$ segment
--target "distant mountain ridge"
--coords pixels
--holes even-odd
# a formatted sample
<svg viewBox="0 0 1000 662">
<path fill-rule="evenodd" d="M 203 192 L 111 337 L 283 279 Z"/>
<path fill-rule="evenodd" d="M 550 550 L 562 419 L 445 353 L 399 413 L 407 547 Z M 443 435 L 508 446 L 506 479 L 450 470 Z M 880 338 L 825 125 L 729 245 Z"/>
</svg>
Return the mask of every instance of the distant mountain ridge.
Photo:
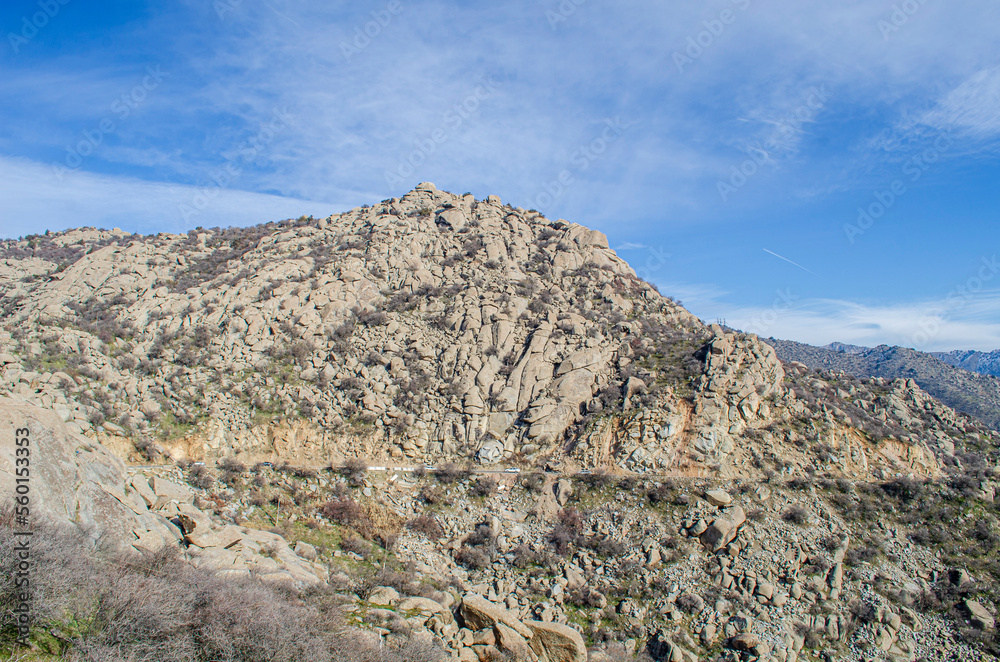
<svg viewBox="0 0 1000 662">
<path fill-rule="evenodd" d="M 970 350 L 959 350 L 950 352 L 937 352 L 931 354 L 948 364 L 970 371 L 988 375 L 1000 376 L 1000 350 L 994 350 L 990 352 L 985 352 Z"/>
<path fill-rule="evenodd" d="M 927 354 L 955 367 L 971 372 L 987 375 L 1000 376 L 1000 349 L 987 352 L 972 350 L 956 350 L 948 352 L 928 352 Z M 836 352 L 856 355 L 861 354 L 873 348 L 837 342 L 833 342 L 823 347 Z"/>
<path fill-rule="evenodd" d="M 997 360 L 999 352 L 952 352 L 945 355 L 926 353 L 907 348 L 883 345 L 873 348 L 866 348 L 838 343 L 821 347 L 770 338 L 764 341 L 774 346 L 780 359 L 784 361 L 798 361 L 813 369 L 840 370 L 858 377 L 873 377 L 913 379 L 921 388 L 955 409 L 975 417 L 996 429 L 1000 429 L 1000 380 L 995 373 L 979 374 L 956 364 L 977 365 L 981 371 L 991 365 L 983 356 Z"/>
<path fill-rule="evenodd" d="M 826 348 L 839 352 L 850 354 L 859 354 L 871 348 L 863 346 L 853 345 L 837 342 L 833 342 L 826 346 Z"/>
</svg>

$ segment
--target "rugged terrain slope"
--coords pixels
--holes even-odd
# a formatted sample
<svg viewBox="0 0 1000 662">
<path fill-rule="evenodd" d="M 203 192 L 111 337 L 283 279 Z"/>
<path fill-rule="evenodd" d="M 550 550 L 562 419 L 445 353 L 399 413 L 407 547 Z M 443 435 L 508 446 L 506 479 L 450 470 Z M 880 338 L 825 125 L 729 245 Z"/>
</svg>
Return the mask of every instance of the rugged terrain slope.
<svg viewBox="0 0 1000 662">
<path fill-rule="evenodd" d="M 38 512 L 51 526 L 39 551 L 37 659 L 456 660 L 598 661 L 621 660 L 977 660 L 999 651 L 994 620 L 1000 595 L 996 430 L 942 402 L 918 379 L 790 358 L 756 337 L 705 324 L 635 275 L 596 231 L 489 199 L 456 196 L 424 183 L 403 197 L 321 219 L 304 218 L 259 226 L 143 236 L 87 228 L 0 243 L 0 416 L 11 427 L 27 424 L 42 453 Z M 12 564 L 11 512 L 0 508 L 0 552 Z M 11 492 L 15 455 L 6 445 L 0 455 L 0 487 Z M 0 651 L 13 650 L 8 618 L 0 623 Z M 0 595 L 4 619 L 18 599 L 9 589 Z M 258 580 L 286 588 L 267 593 Z"/>
<path fill-rule="evenodd" d="M 995 350 L 988 352 L 984 352 L 968 350 L 959 350 L 950 352 L 936 352 L 931 354 L 949 364 L 973 372 L 1000 377 L 1000 350 Z"/>
<path fill-rule="evenodd" d="M 914 382 L 890 382 L 784 368 L 771 347 L 754 337 L 710 328 L 642 280 L 610 249 L 602 233 L 501 203 L 500 199 L 451 195 L 425 183 L 405 196 L 324 219 L 307 218 L 248 228 L 195 230 L 185 235 L 130 236 L 117 231 L 77 230 L 5 242 L 0 248 L 5 330 L 0 337 L 1 390 L 55 409 L 71 428 L 101 440 L 127 458 L 134 446 L 176 459 L 284 460 L 319 466 L 354 456 L 436 463 L 449 460 L 538 464 L 568 460 L 579 468 L 614 467 L 631 470 L 740 475 L 766 470 L 932 473 L 949 457 L 989 438 L 975 422 L 928 398 Z"/>
<path fill-rule="evenodd" d="M 781 360 L 798 361 L 814 369 L 843 371 L 860 377 L 881 377 L 887 379 L 911 379 L 927 392 L 959 411 L 972 415 L 995 429 L 1000 429 L 1000 378 L 986 370 L 975 370 L 972 363 L 978 359 L 968 353 L 931 354 L 900 347 L 881 346 L 869 348 L 842 345 L 837 347 L 817 347 L 791 341 L 776 340 L 772 338 L 766 341 L 775 347 Z M 986 367 L 990 355 L 986 354 L 983 358 Z M 964 356 L 966 361 L 963 366 L 960 356 Z"/>
</svg>

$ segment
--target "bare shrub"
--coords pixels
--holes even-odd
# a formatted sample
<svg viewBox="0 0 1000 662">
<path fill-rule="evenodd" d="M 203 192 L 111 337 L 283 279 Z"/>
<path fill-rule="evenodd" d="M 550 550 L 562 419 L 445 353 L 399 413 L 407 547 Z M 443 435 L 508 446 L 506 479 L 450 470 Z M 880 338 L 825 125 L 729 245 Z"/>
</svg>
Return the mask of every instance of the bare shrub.
<svg viewBox="0 0 1000 662">
<path fill-rule="evenodd" d="M 559 511 L 557 515 L 559 523 L 578 535 L 583 529 L 583 517 L 576 507 L 568 507 Z"/>
<path fill-rule="evenodd" d="M 456 562 L 472 570 L 482 570 L 490 566 L 492 562 L 488 554 L 482 550 L 474 547 L 466 546 L 462 546 L 454 555 Z"/>
<path fill-rule="evenodd" d="M 582 587 L 570 591 L 567 600 L 570 604 L 591 609 L 602 608 L 606 605 L 607 601 L 604 595 L 592 587 Z"/>
<path fill-rule="evenodd" d="M 298 595 L 249 579 L 217 578 L 182 561 L 171 549 L 154 555 L 115 555 L 90 548 L 84 535 L 74 529 L 60 529 L 39 524 L 33 542 L 33 605 L 36 627 L 53 632 L 73 632 L 73 637 L 62 642 L 69 648 L 61 659 L 95 662 L 126 660 L 141 662 L 212 660 L 230 662 L 290 662 L 298 660 L 360 662 L 436 662 L 442 654 L 425 640 L 412 640 L 402 630 L 382 647 L 357 636 L 341 623 L 338 610 L 330 607 L 323 591 Z M 13 530 L 0 521 L 0 563 L 7 573 L 15 562 Z M 10 630 L 15 596 L 11 582 L 0 584 L 0 629 Z"/>
<path fill-rule="evenodd" d="M 471 469 L 452 463 L 446 463 L 437 469 L 434 473 L 435 476 L 440 482 L 449 484 L 468 479 L 471 474 Z"/>
<path fill-rule="evenodd" d="M 348 458 L 345 462 L 343 470 L 347 477 L 348 483 L 353 487 L 358 487 L 364 483 L 365 476 L 368 470 L 368 465 L 366 461 L 360 458 Z"/>
<path fill-rule="evenodd" d="M 370 544 L 355 536 L 348 536 L 341 540 L 340 546 L 343 551 L 354 553 L 366 559 L 370 557 L 372 553 L 372 548 Z"/>
<path fill-rule="evenodd" d="M 797 504 L 790 507 L 782 513 L 782 519 L 791 523 L 802 526 L 808 524 L 809 520 L 809 512 L 803 507 Z"/>
<path fill-rule="evenodd" d="M 440 486 L 434 485 L 426 485 L 421 488 L 417 498 L 430 505 L 435 505 L 444 502 L 446 496 L 445 492 Z"/>
<path fill-rule="evenodd" d="M 349 527 L 365 539 L 372 540 L 376 537 L 376 530 L 374 524 L 361 506 L 350 497 L 327 501 L 317 509 L 322 516 L 341 525 Z"/>
<path fill-rule="evenodd" d="M 663 504 L 668 504 L 673 501 L 675 494 L 675 489 L 673 483 L 667 482 L 653 488 L 647 492 L 647 497 L 652 505 Z"/>
<path fill-rule="evenodd" d="M 230 472 L 240 474 L 246 472 L 247 468 L 245 464 L 235 458 L 227 457 L 219 461 L 218 466 L 222 471 Z"/>
<path fill-rule="evenodd" d="M 606 487 L 615 481 L 615 477 L 605 471 L 600 470 L 590 473 L 578 473 L 573 476 L 574 479 L 589 489 L 600 489 Z"/>
<path fill-rule="evenodd" d="M 215 480 L 204 464 L 192 464 L 188 471 L 188 481 L 190 485 L 197 488 L 206 490 L 211 488 L 214 484 Z"/>
<path fill-rule="evenodd" d="M 523 569 L 533 565 L 544 565 L 546 558 L 545 554 L 539 551 L 534 550 L 523 543 L 515 548 L 512 552 L 514 556 L 513 564 L 515 567 Z"/>
<path fill-rule="evenodd" d="M 487 497 L 491 496 L 497 492 L 498 482 L 495 478 L 489 477 L 480 477 L 471 485 L 470 492 L 471 496 Z"/>
<path fill-rule="evenodd" d="M 547 480 L 545 474 L 540 472 L 534 472 L 529 474 L 523 479 L 522 484 L 527 490 L 534 492 L 540 492 L 543 490 Z"/>
<path fill-rule="evenodd" d="M 433 516 L 424 514 L 416 517 L 408 521 L 406 525 L 409 529 L 428 538 L 433 541 L 437 540 L 444 534 L 444 530 Z"/>
<path fill-rule="evenodd" d="M 686 593 L 677 598 L 677 605 L 681 610 L 689 613 L 693 613 L 701 610 L 704 606 L 704 600 L 698 595 L 691 593 Z"/>
</svg>

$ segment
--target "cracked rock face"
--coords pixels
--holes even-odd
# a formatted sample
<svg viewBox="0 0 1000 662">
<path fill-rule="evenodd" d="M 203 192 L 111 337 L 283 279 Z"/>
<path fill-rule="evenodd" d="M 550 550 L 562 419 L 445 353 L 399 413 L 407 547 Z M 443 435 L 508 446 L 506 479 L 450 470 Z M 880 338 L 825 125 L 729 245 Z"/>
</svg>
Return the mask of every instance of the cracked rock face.
<svg viewBox="0 0 1000 662">
<path fill-rule="evenodd" d="M 266 581 L 302 587 L 326 582 L 327 570 L 292 551 L 280 535 L 219 523 L 194 505 L 195 494 L 181 479 L 175 482 L 157 477 L 129 476 L 123 463 L 104 447 L 68 429 L 55 413 L 8 398 L 0 398 L 0 422 L 10 430 L 28 430 L 30 467 L 30 527 L 35 528 L 42 524 L 76 528 L 98 546 L 153 553 L 167 546 L 179 547 L 194 565 L 229 576 L 250 576 L 251 570 Z M 0 486 L 6 494 L 14 495 L 17 476 L 17 447 L 10 436 L 0 446 Z"/>
</svg>

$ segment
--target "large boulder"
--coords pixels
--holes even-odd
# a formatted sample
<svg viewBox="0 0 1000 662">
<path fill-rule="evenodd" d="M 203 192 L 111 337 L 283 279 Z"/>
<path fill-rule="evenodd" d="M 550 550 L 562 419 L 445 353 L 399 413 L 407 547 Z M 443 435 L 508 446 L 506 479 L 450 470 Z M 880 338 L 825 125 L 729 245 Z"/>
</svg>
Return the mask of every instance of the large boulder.
<svg viewBox="0 0 1000 662">
<path fill-rule="evenodd" d="M 587 650 L 582 637 L 578 632 L 569 626 L 556 623 L 533 621 L 523 622 L 533 632 L 528 644 L 540 659 L 550 662 L 587 662 Z"/>
<path fill-rule="evenodd" d="M 746 520 L 745 513 L 740 506 L 731 507 L 722 515 L 714 520 L 700 536 L 701 543 L 708 549 L 713 552 L 723 548 L 736 537 L 739 528 Z"/>
<path fill-rule="evenodd" d="M 995 626 L 995 620 L 993 616 L 981 603 L 970 600 L 966 600 L 962 603 L 962 607 L 973 626 L 981 630 L 993 630 Z"/>
<path fill-rule="evenodd" d="M 19 449 L 28 448 L 31 526 L 40 522 L 63 527 L 74 527 L 101 547 L 154 553 L 167 546 L 187 542 L 186 557 L 194 565 L 228 575 L 248 576 L 255 569 L 265 581 L 283 582 L 299 587 L 326 583 L 327 569 L 293 552 L 280 535 L 217 522 L 192 504 L 194 494 L 190 487 L 155 477 L 149 482 L 139 476 L 128 477 L 123 463 L 103 446 L 69 429 L 56 412 L 12 399 L 0 398 L 0 426 L 9 431 L 0 441 L 0 488 L 6 496 L 15 494 L 17 462 Z M 28 439 L 27 445 L 18 445 L 18 439 Z"/>
<path fill-rule="evenodd" d="M 514 614 L 479 595 L 474 593 L 466 593 L 463 597 L 459 612 L 465 626 L 469 629 L 475 631 L 494 627 L 497 623 L 501 623 L 509 627 L 522 637 L 530 640 L 533 634 L 532 630 L 525 626 Z"/>
<path fill-rule="evenodd" d="M 128 547 L 135 539 L 144 538 L 144 544 L 159 547 L 166 541 L 177 541 L 179 532 L 162 516 L 149 512 L 143 496 L 137 491 L 125 490 L 127 476 L 123 463 L 101 445 L 71 430 L 55 412 L 9 398 L 0 398 L 0 427 L 5 431 L 0 439 L 0 492 L 5 500 L 15 493 L 17 463 L 19 450 L 27 448 L 30 509 L 32 522 L 46 521 L 52 524 L 77 527 L 95 542 L 100 541 L 116 547 Z M 27 446 L 18 446 L 15 439 L 28 439 Z"/>
</svg>

